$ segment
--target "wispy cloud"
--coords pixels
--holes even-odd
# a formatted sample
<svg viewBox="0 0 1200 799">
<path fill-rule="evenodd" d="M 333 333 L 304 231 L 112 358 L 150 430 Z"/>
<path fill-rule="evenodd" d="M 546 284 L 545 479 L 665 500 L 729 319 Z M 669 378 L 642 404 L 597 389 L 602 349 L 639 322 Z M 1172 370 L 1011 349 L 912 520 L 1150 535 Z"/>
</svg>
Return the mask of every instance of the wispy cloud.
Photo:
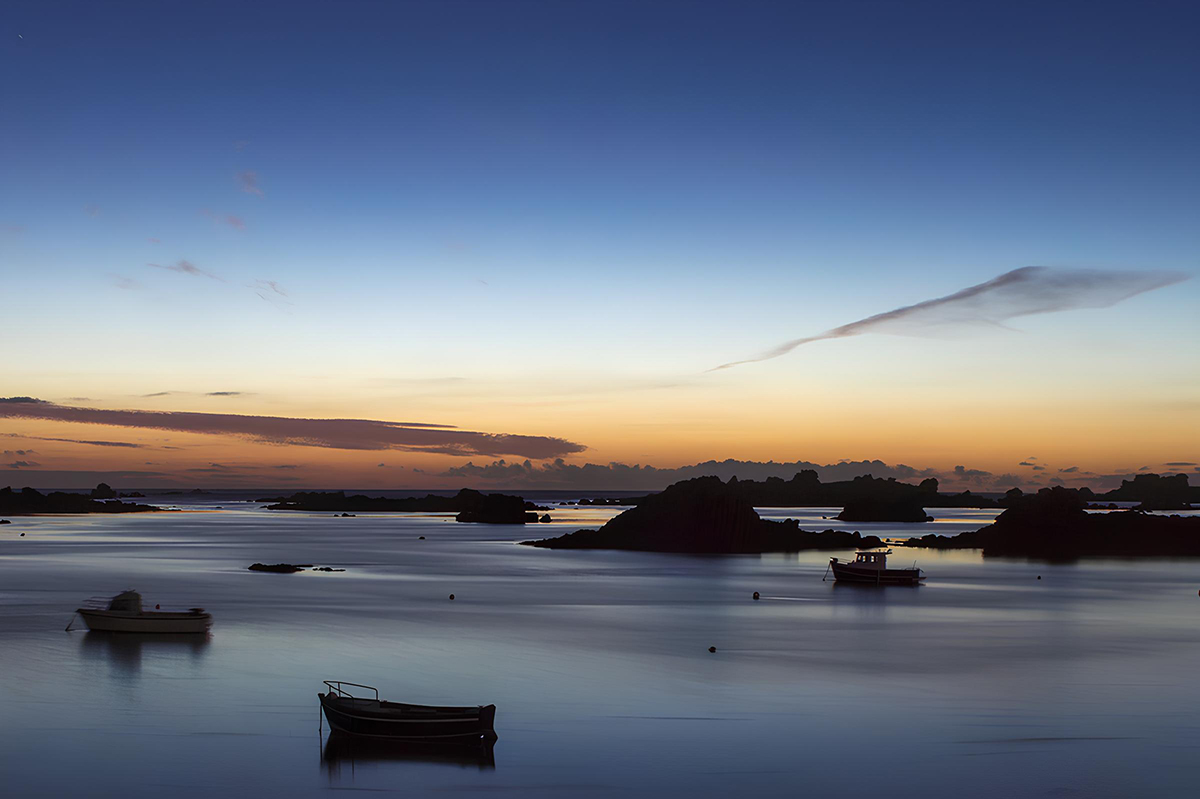
<svg viewBox="0 0 1200 799">
<path fill-rule="evenodd" d="M 222 214 L 216 213 L 208 209 L 202 209 L 200 214 L 218 224 L 227 225 L 237 230 L 244 230 L 246 225 L 243 219 L 235 215 L 229 214 Z"/>
<path fill-rule="evenodd" d="M 198 267 L 186 260 L 180 260 L 174 264 L 164 265 L 153 263 L 149 263 L 146 265 L 156 268 L 188 275 L 206 277 L 221 282 L 225 282 L 223 279 L 208 271 Z"/>
<path fill-rule="evenodd" d="M 17 224 L 0 224 L 0 233 L 13 234 L 19 234 L 25 231 L 25 226 Z"/>
<path fill-rule="evenodd" d="M 245 285 L 256 293 L 260 298 L 281 308 L 292 305 L 288 292 L 276 281 L 259 279 Z"/>
<path fill-rule="evenodd" d="M 1178 272 L 1156 271 L 1113 271 L 1029 266 L 1010 271 L 993 279 L 946 296 L 899 308 L 859 320 L 816 335 L 788 341 L 757 356 L 720 365 L 711 371 L 777 358 L 804 344 L 823 340 L 875 333 L 898 334 L 929 334 L 952 327 L 968 325 L 1005 328 L 1003 322 L 1016 317 L 1077 309 L 1108 307 L 1136 295 L 1186 280 L 1188 276 Z"/>
<path fill-rule="evenodd" d="M 238 173 L 236 177 L 239 185 L 243 192 L 263 197 L 264 193 L 259 183 L 259 179 L 256 171 L 250 170 L 246 170 Z"/>
<path fill-rule="evenodd" d="M 2 455 L 10 457 L 16 456 L 17 457 L 23 457 L 37 454 L 33 449 L 19 449 L 17 450 L 4 450 Z"/>
<path fill-rule="evenodd" d="M 133 290 L 140 289 L 141 285 L 136 279 L 118 274 L 109 272 L 108 276 L 112 282 L 113 286 L 119 289 L 126 290 Z"/>
<path fill-rule="evenodd" d="M 93 204 L 84 205 L 84 212 L 90 217 L 95 218 L 101 215 L 102 212 L 100 206 Z"/>
<path fill-rule="evenodd" d="M 215 391 L 213 392 L 206 392 L 204 396 L 215 397 L 224 397 L 243 396 L 248 392 L 236 391 Z"/>
<path fill-rule="evenodd" d="M 65 443 L 118 448 L 146 448 L 146 445 L 128 442 L 96 440 L 86 440 L 26 435 L 14 433 L 7 433 L 6 436 L 23 440 L 34 440 Z M 15 451 L 16 455 L 35 454 L 33 449 Z M 10 455 L 15 453 L 5 450 L 4 455 Z"/>
<path fill-rule="evenodd" d="M 4 464 L 3 465 L 13 469 L 32 468 L 39 467 L 39 463 L 22 460 L 19 460 Z"/>
<path fill-rule="evenodd" d="M 353 450 L 401 450 L 456 455 L 507 455 L 543 459 L 580 452 L 587 448 L 579 444 L 557 437 L 469 431 L 442 424 L 354 419 L 315 419 L 210 413 L 96 409 L 59 405 L 29 398 L 24 402 L 0 400 L 0 418 L 31 418 L 119 427 L 155 429 L 214 435 L 230 435 L 268 443 Z"/>
<path fill-rule="evenodd" d="M 147 240 L 148 243 L 157 244 L 161 243 L 161 240 L 157 238 L 153 237 L 148 237 Z"/>
</svg>

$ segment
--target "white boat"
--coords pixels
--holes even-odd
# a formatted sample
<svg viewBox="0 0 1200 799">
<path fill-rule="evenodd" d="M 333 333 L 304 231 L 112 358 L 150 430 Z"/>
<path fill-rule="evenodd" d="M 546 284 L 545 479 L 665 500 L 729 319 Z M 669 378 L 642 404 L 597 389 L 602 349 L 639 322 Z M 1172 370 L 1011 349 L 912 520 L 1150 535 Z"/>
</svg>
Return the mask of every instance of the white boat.
<svg viewBox="0 0 1200 799">
<path fill-rule="evenodd" d="M 858 552 L 853 562 L 843 562 L 835 557 L 829 561 L 836 581 L 877 585 L 917 585 L 926 577 L 919 568 L 893 569 L 887 568 L 887 557 L 892 550 L 880 551 Z"/>
<path fill-rule="evenodd" d="M 212 616 L 201 608 L 193 608 L 183 611 L 143 610 L 141 595 L 130 589 L 109 599 L 90 600 L 87 607 L 78 608 L 76 612 L 83 619 L 89 630 L 95 631 L 129 633 L 196 634 L 207 634 L 212 622 Z"/>
</svg>

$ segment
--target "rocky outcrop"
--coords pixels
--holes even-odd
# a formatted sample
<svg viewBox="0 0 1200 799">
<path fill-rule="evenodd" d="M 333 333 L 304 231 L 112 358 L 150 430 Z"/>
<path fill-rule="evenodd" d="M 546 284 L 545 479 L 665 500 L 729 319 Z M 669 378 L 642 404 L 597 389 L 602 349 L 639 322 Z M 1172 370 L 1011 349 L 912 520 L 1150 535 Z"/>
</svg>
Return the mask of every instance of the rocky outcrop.
<svg viewBox="0 0 1200 799">
<path fill-rule="evenodd" d="M 305 569 L 299 565 L 281 563 L 275 564 L 265 564 L 257 562 L 246 568 L 251 571 L 273 573 L 279 573 L 290 574 L 299 572 Z"/>
<path fill-rule="evenodd" d="M 914 499 L 898 498 L 890 500 L 856 499 L 848 502 L 836 518 L 845 522 L 885 522 L 920 523 L 933 521 L 933 517 L 926 514 L 920 502 Z"/>
<path fill-rule="evenodd" d="M 866 475 L 846 481 L 822 483 L 815 470 L 803 470 L 788 480 L 773 477 L 762 481 L 742 481 L 732 478 L 729 483 L 742 499 L 756 507 L 836 507 L 876 505 L 883 506 L 902 502 L 917 508 L 952 507 L 992 508 L 999 506 L 995 500 L 965 491 L 958 494 L 940 494 L 937 479 L 927 478 L 917 485 L 898 481 L 893 478 L 881 479 Z M 580 500 L 579 505 L 638 505 L 648 497 Z M 853 519 L 857 521 L 894 521 L 898 519 Z M 906 515 L 910 517 L 916 516 L 910 510 Z"/>
<path fill-rule="evenodd" d="M 116 513 L 151 512 L 163 510 L 156 507 L 131 503 L 124 503 L 117 500 L 100 501 L 93 499 L 88 495 L 63 492 L 55 492 L 43 494 L 32 488 L 27 487 L 15 492 L 10 486 L 0 490 L 0 513 L 7 515 L 82 513 Z M 109 488 L 102 483 L 96 490 Z"/>
<path fill-rule="evenodd" d="M 1110 501 L 1139 502 L 1138 510 L 1189 510 L 1193 501 L 1200 501 L 1196 495 L 1197 489 L 1190 487 L 1188 475 L 1180 473 L 1173 476 L 1162 476 L 1152 473 L 1137 475 L 1132 481 L 1123 479 L 1121 487 L 1098 497 Z"/>
<path fill-rule="evenodd" d="M 836 531 L 817 533 L 800 530 L 796 521 L 774 522 L 761 519 L 750 504 L 740 496 L 733 483 L 725 484 L 715 477 L 704 477 L 676 483 L 660 493 L 644 498 L 636 507 L 622 513 L 597 530 L 583 530 L 550 539 L 521 542 L 527 545 L 555 549 L 610 549 L 707 554 L 731 554 L 812 549 L 841 549 L 879 546 L 882 542 L 876 537 Z"/>
<path fill-rule="evenodd" d="M 1014 501 L 992 524 L 980 530 L 949 537 L 932 535 L 907 541 L 909 546 L 950 549 L 965 548 L 981 548 L 985 556 L 1011 556 L 1066 561 L 1088 556 L 1200 556 L 1200 517 L 1151 515 L 1137 510 L 1087 513 L 1085 494 L 1061 487 L 1053 487 Z"/>
<path fill-rule="evenodd" d="M 463 489 L 451 497 L 429 494 L 424 497 L 393 498 L 358 495 L 348 496 L 343 492 L 299 492 L 288 497 L 263 498 L 255 501 L 275 503 L 267 507 L 272 510 L 295 510 L 329 512 L 402 512 L 457 513 L 456 520 L 462 522 L 521 524 L 539 521 L 536 512 L 548 510 L 518 496 L 499 494 L 486 494 L 470 489 Z"/>
</svg>

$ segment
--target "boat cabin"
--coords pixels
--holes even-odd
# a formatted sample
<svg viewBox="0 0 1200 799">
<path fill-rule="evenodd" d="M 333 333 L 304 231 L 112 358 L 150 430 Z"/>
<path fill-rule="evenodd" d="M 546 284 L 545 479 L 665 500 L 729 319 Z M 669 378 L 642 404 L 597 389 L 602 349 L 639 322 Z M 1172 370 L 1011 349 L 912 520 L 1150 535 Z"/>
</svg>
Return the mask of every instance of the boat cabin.
<svg viewBox="0 0 1200 799">
<path fill-rule="evenodd" d="M 887 569 L 887 557 L 891 550 L 886 551 L 864 552 L 857 552 L 853 565 L 857 567 L 869 569 L 883 570 Z"/>
</svg>

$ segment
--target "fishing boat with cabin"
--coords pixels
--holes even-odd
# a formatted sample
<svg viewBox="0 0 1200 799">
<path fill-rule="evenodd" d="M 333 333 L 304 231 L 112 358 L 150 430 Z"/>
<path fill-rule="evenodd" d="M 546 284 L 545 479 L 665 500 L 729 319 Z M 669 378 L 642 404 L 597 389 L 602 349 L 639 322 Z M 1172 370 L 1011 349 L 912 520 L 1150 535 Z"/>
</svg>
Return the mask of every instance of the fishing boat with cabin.
<svg viewBox="0 0 1200 799">
<path fill-rule="evenodd" d="M 909 568 L 893 569 L 887 567 L 887 557 L 891 554 L 891 550 L 879 551 L 858 552 L 853 562 L 845 562 L 836 557 L 830 558 L 830 565 L 835 581 L 841 582 L 876 585 L 917 585 L 926 578 L 921 569 L 915 567 Z"/>
<path fill-rule="evenodd" d="M 185 611 L 164 611 L 157 609 L 149 611 L 143 609 L 141 594 L 132 590 L 128 590 L 110 598 L 100 597 L 92 598 L 76 611 L 91 631 L 122 633 L 206 634 L 212 623 L 212 616 L 202 608 L 191 608 Z"/>
</svg>

